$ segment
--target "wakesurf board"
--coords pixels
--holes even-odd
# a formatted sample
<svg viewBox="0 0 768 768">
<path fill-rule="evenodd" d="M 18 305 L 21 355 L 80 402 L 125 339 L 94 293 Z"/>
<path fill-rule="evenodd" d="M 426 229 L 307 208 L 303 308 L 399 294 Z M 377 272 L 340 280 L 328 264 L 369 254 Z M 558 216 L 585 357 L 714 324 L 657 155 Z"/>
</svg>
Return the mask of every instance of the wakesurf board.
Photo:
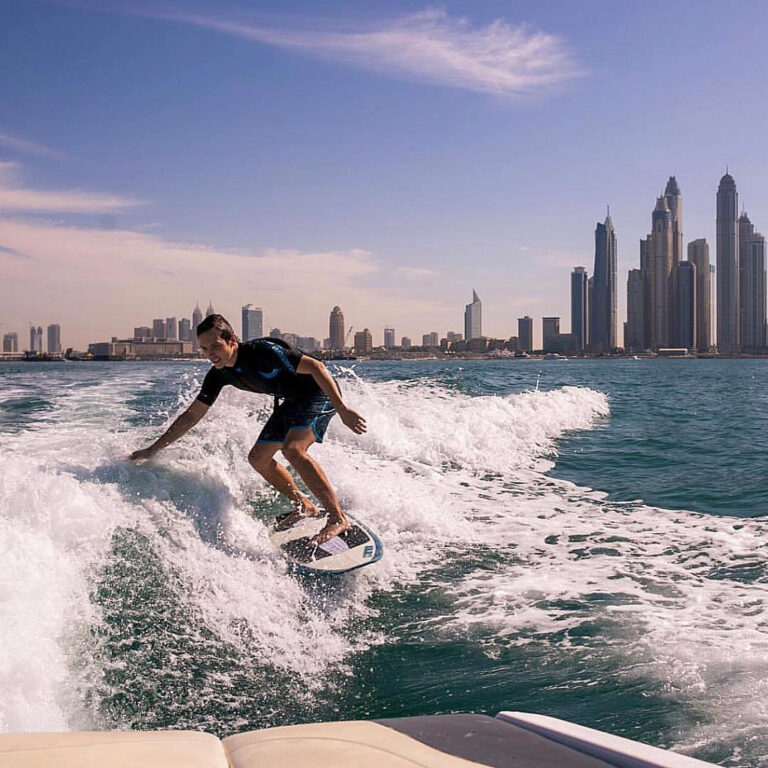
<svg viewBox="0 0 768 768">
<path fill-rule="evenodd" d="M 363 524 L 347 516 L 351 524 L 349 529 L 319 545 L 314 544 L 311 540 L 327 524 L 327 513 L 322 510 L 320 516 L 302 518 L 286 529 L 281 524 L 290 512 L 277 517 L 268 528 L 269 541 L 288 561 L 301 570 L 329 574 L 342 574 L 379 561 L 383 554 L 383 547 L 379 538 Z"/>
</svg>

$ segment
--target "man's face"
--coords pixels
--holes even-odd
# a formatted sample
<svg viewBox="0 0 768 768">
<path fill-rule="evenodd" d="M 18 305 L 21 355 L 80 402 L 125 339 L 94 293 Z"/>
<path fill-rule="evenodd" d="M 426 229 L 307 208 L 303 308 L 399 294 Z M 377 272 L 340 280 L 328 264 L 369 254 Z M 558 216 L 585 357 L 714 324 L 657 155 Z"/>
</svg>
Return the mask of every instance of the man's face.
<svg viewBox="0 0 768 768">
<path fill-rule="evenodd" d="M 212 364 L 218 369 L 233 365 L 237 352 L 237 341 L 235 337 L 228 341 L 224 340 L 216 329 L 210 329 L 198 336 L 198 343 L 201 350 L 207 357 Z"/>
</svg>

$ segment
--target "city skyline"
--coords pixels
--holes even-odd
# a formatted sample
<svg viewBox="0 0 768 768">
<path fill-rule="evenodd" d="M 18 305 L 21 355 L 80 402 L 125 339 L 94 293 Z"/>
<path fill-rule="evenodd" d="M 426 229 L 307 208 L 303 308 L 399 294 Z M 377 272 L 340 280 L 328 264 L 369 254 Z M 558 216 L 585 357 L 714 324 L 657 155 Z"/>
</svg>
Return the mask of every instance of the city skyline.
<svg viewBox="0 0 768 768">
<path fill-rule="evenodd" d="M 762 3 L 741 3 L 738 15 L 715 3 L 646 4 L 642 8 L 560 3 L 449 2 L 438 10 L 405 0 L 353 9 L 340 0 L 324 4 L 322 17 L 308 1 L 286 0 L 279 15 L 250 12 L 234 5 L 196 0 L 194 21 L 172 6 L 162 19 L 134 13 L 129 2 L 6 1 L 0 8 L 0 82 L 5 106 L 0 132 L 0 324 L 25 338 L 28 323 L 61 325 L 64 344 L 82 348 L 108 326 L 112 334 L 127 335 L 138 317 L 187 316 L 189 300 L 212 292 L 222 313 L 236 323 L 242 305 L 252 301 L 265 308 L 265 324 L 319 336 L 334 303 L 379 336 L 388 324 L 415 340 L 434 328 L 461 329 L 455 312 L 472 286 L 483 298 L 483 332 L 495 338 L 513 334 L 516 317 L 560 315 L 568 326 L 570 286 L 561 271 L 592 263 L 594 213 L 608 204 L 619 239 L 619 342 L 625 310 L 624 275 L 638 264 L 634 243 L 647 233 L 647 200 L 659 196 L 658 180 L 675 173 L 686 193 L 685 239 L 706 238 L 715 260 L 716 237 L 711 184 L 730 165 L 759 230 L 768 199 L 762 177 L 766 148 L 762 130 L 768 110 L 759 98 L 764 67 L 760 33 L 768 14 Z M 648 109 L 664 110 L 664 130 L 648 125 Z M 660 26 L 653 21 L 662 10 L 671 23 Z M 169 74 L 185 71 L 183 83 Z"/>
</svg>

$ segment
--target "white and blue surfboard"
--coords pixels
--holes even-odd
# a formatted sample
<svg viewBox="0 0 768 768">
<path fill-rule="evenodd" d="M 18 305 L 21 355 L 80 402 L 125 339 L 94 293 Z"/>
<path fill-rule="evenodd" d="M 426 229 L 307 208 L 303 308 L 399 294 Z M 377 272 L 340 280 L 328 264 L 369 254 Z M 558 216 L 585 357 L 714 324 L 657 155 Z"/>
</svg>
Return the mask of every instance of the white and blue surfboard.
<svg viewBox="0 0 768 768">
<path fill-rule="evenodd" d="M 378 537 L 364 525 L 348 516 L 351 525 L 349 529 L 321 544 L 315 545 L 310 541 L 327 523 L 326 512 L 317 517 L 302 518 L 287 529 L 279 529 L 279 524 L 287 515 L 280 516 L 268 527 L 269 540 L 294 566 L 303 571 L 316 573 L 335 574 L 342 574 L 377 562 L 383 556 L 383 546 Z"/>
</svg>

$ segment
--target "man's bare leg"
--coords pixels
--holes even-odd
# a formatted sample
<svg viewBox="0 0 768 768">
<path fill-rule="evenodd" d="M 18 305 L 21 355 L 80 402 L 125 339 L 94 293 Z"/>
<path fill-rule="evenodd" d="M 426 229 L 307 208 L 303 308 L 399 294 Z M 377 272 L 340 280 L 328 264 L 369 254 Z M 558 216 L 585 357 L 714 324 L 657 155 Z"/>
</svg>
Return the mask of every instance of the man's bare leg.
<svg viewBox="0 0 768 768">
<path fill-rule="evenodd" d="M 350 524 L 341 510 L 335 493 L 322 468 L 308 455 L 308 448 L 316 441 L 312 428 L 290 430 L 282 448 L 282 452 L 310 490 L 320 502 L 328 514 L 328 523 L 313 539 L 315 543 L 319 544 L 330 539 L 349 528 Z"/>
<path fill-rule="evenodd" d="M 315 504 L 300 491 L 291 475 L 284 466 L 273 459 L 274 455 L 282 446 L 277 443 L 256 443 L 249 453 L 248 460 L 252 467 L 280 493 L 288 498 L 294 507 L 294 511 L 286 518 L 281 521 L 281 527 L 289 527 L 303 517 L 319 515 L 319 511 Z"/>
</svg>

